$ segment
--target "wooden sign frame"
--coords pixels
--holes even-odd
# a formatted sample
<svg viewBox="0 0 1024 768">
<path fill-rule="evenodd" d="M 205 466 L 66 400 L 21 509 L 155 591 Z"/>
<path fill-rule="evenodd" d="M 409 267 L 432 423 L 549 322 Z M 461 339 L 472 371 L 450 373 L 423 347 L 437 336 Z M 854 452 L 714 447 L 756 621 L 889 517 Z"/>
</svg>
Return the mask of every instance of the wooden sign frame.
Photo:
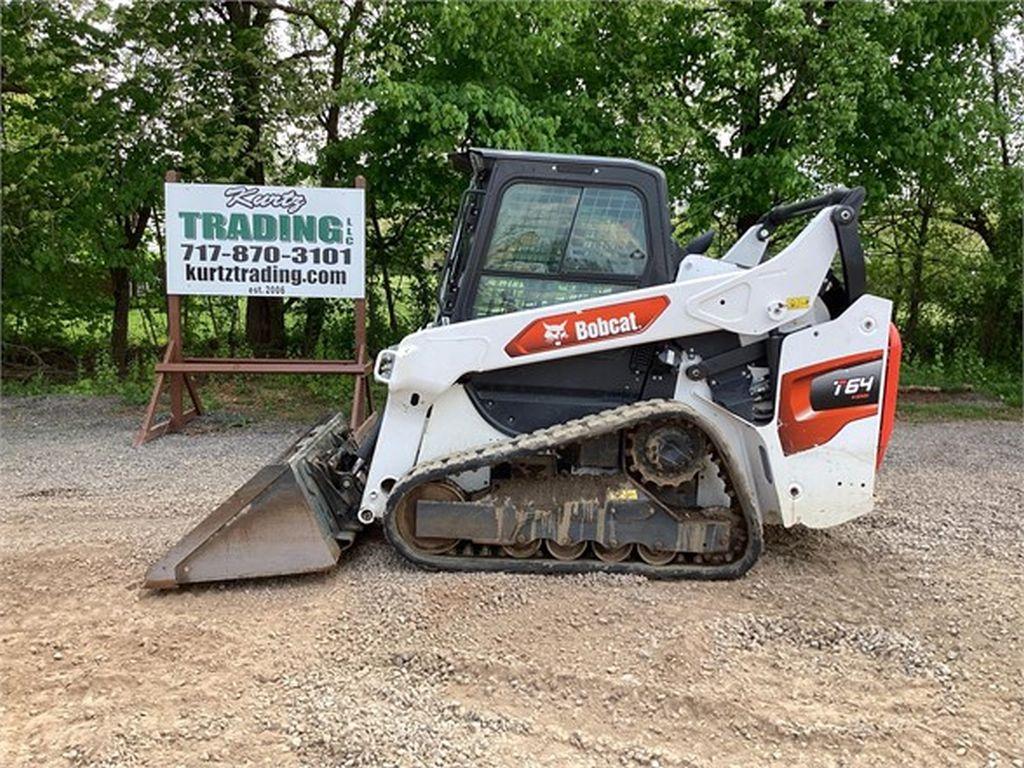
<svg viewBox="0 0 1024 768">
<path fill-rule="evenodd" d="M 372 412 L 372 401 L 369 380 L 373 363 L 368 358 L 366 324 L 366 298 L 354 299 L 355 341 L 355 360 L 318 360 L 282 358 L 200 358 L 184 356 L 181 317 L 181 295 L 167 295 L 168 341 L 162 361 L 156 364 L 154 388 L 139 431 L 134 441 L 135 448 L 166 433 L 181 431 L 188 422 L 202 414 L 203 410 L 193 375 L 197 373 L 314 374 L 338 374 L 355 376 L 355 383 L 351 405 L 350 424 L 354 431 Z M 156 424 L 157 408 L 164 386 L 168 386 L 170 398 L 170 417 Z M 171 184 L 180 181 L 180 174 L 170 170 L 164 179 Z M 355 188 L 366 189 L 365 177 L 357 176 L 354 184 Z M 192 406 L 186 411 L 183 404 L 186 391 Z"/>
</svg>

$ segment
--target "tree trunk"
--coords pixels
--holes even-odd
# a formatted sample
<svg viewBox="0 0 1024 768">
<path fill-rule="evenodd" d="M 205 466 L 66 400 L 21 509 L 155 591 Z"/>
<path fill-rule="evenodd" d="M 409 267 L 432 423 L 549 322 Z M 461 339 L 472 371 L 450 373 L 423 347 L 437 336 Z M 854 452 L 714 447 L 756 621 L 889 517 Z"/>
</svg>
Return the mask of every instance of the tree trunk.
<svg viewBox="0 0 1024 768">
<path fill-rule="evenodd" d="M 997 112 L 1001 116 L 1006 115 L 1003 109 L 1002 86 L 1001 55 L 994 39 L 989 44 L 989 55 L 991 71 L 991 78 L 992 100 Z M 998 134 L 1001 156 L 1002 166 L 1007 169 L 1011 164 L 1007 132 L 1001 129 Z"/>
<path fill-rule="evenodd" d="M 301 353 L 303 357 L 311 357 L 315 352 L 324 326 L 326 315 L 326 303 L 324 299 L 312 298 L 305 301 L 305 315 Z"/>
<path fill-rule="evenodd" d="M 341 104 L 337 94 L 342 85 L 346 70 L 346 61 L 353 36 L 365 11 L 365 0 L 355 0 L 339 35 L 328 34 L 328 40 L 333 49 L 329 87 L 330 96 L 326 109 L 321 118 L 325 129 L 324 156 L 329 157 L 333 146 L 341 140 Z M 309 357 L 314 354 L 324 327 L 327 311 L 327 299 L 314 298 L 306 300 L 302 347 L 303 357 Z M 337 174 L 334 165 L 325 161 L 320 176 L 321 185 L 327 187 L 335 183 Z M 316 23 L 322 30 L 328 26 L 321 21 Z"/>
<path fill-rule="evenodd" d="M 230 35 L 235 51 L 234 63 L 230 70 L 232 81 L 232 106 L 235 124 L 244 129 L 245 145 L 240 159 L 244 178 L 251 183 L 261 185 L 266 183 L 264 166 L 260 154 L 261 137 L 265 121 L 263 83 L 264 76 L 259 62 L 267 60 L 266 41 L 266 28 L 271 18 L 271 8 L 253 3 L 231 2 L 225 4 Z M 246 304 L 245 334 L 247 341 L 256 356 L 283 356 L 285 340 L 283 299 L 275 297 L 248 297 Z"/>
<path fill-rule="evenodd" d="M 258 297 L 248 299 L 246 310 L 246 335 L 254 354 L 258 357 L 268 357 L 283 356 L 285 348 L 284 337 L 284 307 L 282 299 L 269 299 Z"/>
<path fill-rule="evenodd" d="M 752 135 L 758 128 L 760 124 L 760 113 L 757 93 L 751 94 L 745 92 L 740 100 L 741 104 L 738 132 L 736 141 L 739 147 L 740 158 L 745 160 L 758 155 L 758 148 L 754 144 Z M 748 229 L 756 223 L 763 211 L 758 211 L 759 205 L 755 199 L 756 193 L 747 191 L 738 203 L 739 207 L 736 219 L 737 235 L 741 236 Z"/>
<path fill-rule="evenodd" d="M 114 305 L 111 333 L 111 354 L 120 378 L 124 378 L 128 371 L 128 330 L 131 295 L 131 283 L 130 270 L 126 265 L 109 267 Z M 123 234 L 122 249 L 126 254 L 134 254 L 141 243 L 151 214 L 151 208 L 147 205 L 142 205 L 136 210 L 118 219 Z"/>
<path fill-rule="evenodd" d="M 925 257 L 932 211 L 930 204 L 921 207 L 921 217 L 914 243 L 914 252 L 912 257 L 908 301 L 908 316 L 905 333 L 911 352 L 916 354 L 920 349 L 918 343 L 918 329 L 921 305 L 924 297 L 924 277 Z"/>
<path fill-rule="evenodd" d="M 228 336 L 228 343 L 229 357 L 236 357 L 238 347 L 237 336 L 239 315 L 239 303 L 236 297 L 232 297 L 230 308 Z"/>
<path fill-rule="evenodd" d="M 128 371 L 128 334 L 131 282 L 128 267 L 111 267 L 109 271 L 112 284 L 112 290 L 114 301 L 114 306 L 111 335 L 111 350 L 112 358 L 120 378 L 124 379 Z"/>
<path fill-rule="evenodd" d="M 283 299 L 276 297 L 251 297 L 247 299 L 246 314 L 246 339 L 257 357 L 285 356 L 285 333 Z"/>
<path fill-rule="evenodd" d="M 393 289 L 388 268 L 386 256 L 382 256 L 381 263 L 381 271 L 383 287 L 385 295 L 390 331 L 397 332 L 398 328 Z"/>
</svg>

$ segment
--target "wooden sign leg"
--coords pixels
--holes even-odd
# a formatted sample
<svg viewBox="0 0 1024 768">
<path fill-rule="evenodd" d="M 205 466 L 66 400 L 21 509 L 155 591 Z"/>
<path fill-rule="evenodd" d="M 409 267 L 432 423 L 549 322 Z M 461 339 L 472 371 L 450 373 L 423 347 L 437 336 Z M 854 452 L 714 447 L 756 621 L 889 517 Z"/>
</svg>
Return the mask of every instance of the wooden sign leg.
<svg viewBox="0 0 1024 768">
<path fill-rule="evenodd" d="M 181 307 L 181 296 L 171 294 L 168 298 L 168 327 L 169 349 L 173 349 L 175 354 L 169 362 L 176 362 L 182 360 Z M 171 413 L 170 424 L 173 431 L 181 428 L 183 421 L 182 390 L 182 378 L 180 374 L 170 374 L 170 387 Z"/>
<path fill-rule="evenodd" d="M 140 428 L 133 443 L 134 448 L 169 432 L 178 431 L 194 418 L 202 414 L 201 402 L 194 383 L 188 375 L 183 373 L 163 373 L 158 366 L 153 391 Z M 168 380 L 171 399 L 171 417 L 163 422 L 155 423 L 160 397 Z M 181 355 L 174 344 L 168 344 L 162 363 L 170 363 L 180 361 Z M 192 405 L 188 411 L 183 411 L 182 387 L 188 392 Z M 175 395 L 177 395 L 177 420 L 175 420 Z"/>
<path fill-rule="evenodd" d="M 165 433 L 169 422 L 154 427 L 156 412 L 163 387 L 165 375 L 161 372 L 156 372 L 154 388 L 139 431 L 132 446 L 137 448 L 146 442 Z M 163 360 L 169 362 L 172 355 L 171 345 L 167 346 Z"/>
<path fill-rule="evenodd" d="M 154 388 L 144 416 L 142 424 L 133 444 L 134 447 L 138 447 L 147 442 L 166 433 L 171 427 L 173 421 L 167 420 L 158 424 L 154 424 L 161 394 L 164 386 L 166 374 L 158 371 L 155 377 Z M 163 359 L 164 363 L 172 362 L 175 358 L 176 353 L 173 343 L 168 343 Z"/>
<path fill-rule="evenodd" d="M 189 421 L 202 413 L 201 403 L 194 383 L 187 373 L 179 372 L 164 373 L 158 365 L 154 387 L 142 424 L 133 444 L 137 447 L 170 431 L 180 431 Z M 181 323 L 181 297 L 171 294 L 168 298 L 168 342 L 163 359 L 164 364 L 183 362 Z M 170 418 L 158 424 L 154 424 L 161 394 L 169 378 Z M 193 406 L 188 411 L 184 411 L 183 393 L 186 388 Z"/>
<path fill-rule="evenodd" d="M 356 375 L 353 387 L 353 396 L 350 417 L 350 427 L 354 430 L 358 428 L 366 418 L 367 397 L 369 385 L 366 375 L 361 373 Z M 354 303 L 355 349 L 356 362 L 360 365 L 365 365 L 367 354 L 366 323 L 366 299 L 356 299 Z"/>
<path fill-rule="evenodd" d="M 195 382 L 188 374 L 182 374 L 184 382 L 193 406 L 190 412 L 193 415 L 188 418 L 203 415 L 203 410 Z"/>
<path fill-rule="evenodd" d="M 369 386 L 369 381 L 365 373 L 361 372 L 355 376 L 353 391 L 353 397 L 350 416 L 350 426 L 353 431 L 360 426 L 367 416 L 370 405 Z M 367 359 L 366 304 L 365 297 L 354 300 L 355 352 L 355 360 L 361 366 L 365 366 Z M 366 189 L 367 184 L 364 176 L 358 174 L 354 181 L 354 186 L 358 189 Z"/>
<path fill-rule="evenodd" d="M 183 414 L 182 392 L 183 388 L 183 374 L 177 373 L 170 374 L 170 404 L 171 412 L 170 423 L 172 431 L 178 431 L 184 424 Z"/>
</svg>

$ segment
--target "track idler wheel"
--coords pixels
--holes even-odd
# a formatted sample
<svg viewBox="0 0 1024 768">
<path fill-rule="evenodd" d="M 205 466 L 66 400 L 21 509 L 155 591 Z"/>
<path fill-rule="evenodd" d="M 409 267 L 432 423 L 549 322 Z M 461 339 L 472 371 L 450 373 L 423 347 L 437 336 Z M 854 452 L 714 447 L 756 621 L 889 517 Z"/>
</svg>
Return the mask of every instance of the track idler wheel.
<svg viewBox="0 0 1024 768">
<path fill-rule="evenodd" d="M 637 551 L 641 560 L 650 565 L 659 566 L 666 565 L 672 562 L 678 553 L 670 550 L 664 550 L 652 548 L 642 544 L 637 546 Z"/>
<path fill-rule="evenodd" d="M 415 535 L 416 509 L 418 501 L 464 501 L 465 497 L 461 490 L 447 482 L 429 482 L 414 488 L 401 500 L 395 510 L 395 523 L 399 533 L 412 546 L 424 553 L 435 555 L 450 553 L 456 546 L 459 539 L 447 538 L 419 537 Z"/>
<path fill-rule="evenodd" d="M 504 554 L 517 559 L 527 559 L 536 555 L 539 551 L 543 542 L 538 539 L 525 543 L 501 546 Z"/>
<path fill-rule="evenodd" d="M 571 542 L 564 545 L 548 538 L 545 543 L 548 552 L 556 559 L 564 561 L 569 561 L 577 559 L 585 552 L 587 545 L 587 541 L 579 542 Z"/>
<path fill-rule="evenodd" d="M 628 559 L 632 553 L 633 545 L 628 543 L 617 547 L 611 547 L 595 542 L 593 545 L 595 555 L 602 561 L 608 563 L 617 563 L 622 562 Z"/>
</svg>

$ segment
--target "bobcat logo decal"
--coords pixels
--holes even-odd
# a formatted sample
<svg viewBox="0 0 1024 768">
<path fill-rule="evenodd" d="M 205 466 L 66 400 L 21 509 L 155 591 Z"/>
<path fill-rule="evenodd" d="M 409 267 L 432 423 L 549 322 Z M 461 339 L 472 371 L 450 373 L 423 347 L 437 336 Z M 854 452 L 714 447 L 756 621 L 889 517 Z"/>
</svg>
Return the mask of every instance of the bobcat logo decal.
<svg viewBox="0 0 1024 768">
<path fill-rule="evenodd" d="M 505 346 L 505 352 L 510 358 L 567 349 L 578 345 L 604 341 L 644 333 L 662 314 L 669 305 L 669 297 L 665 295 L 654 295 L 630 300 L 555 313 L 533 319 Z"/>
<path fill-rule="evenodd" d="M 543 323 L 544 331 L 544 340 L 556 347 L 560 347 L 562 343 L 568 336 L 566 329 L 567 320 L 559 324 L 553 324 Z"/>
</svg>

